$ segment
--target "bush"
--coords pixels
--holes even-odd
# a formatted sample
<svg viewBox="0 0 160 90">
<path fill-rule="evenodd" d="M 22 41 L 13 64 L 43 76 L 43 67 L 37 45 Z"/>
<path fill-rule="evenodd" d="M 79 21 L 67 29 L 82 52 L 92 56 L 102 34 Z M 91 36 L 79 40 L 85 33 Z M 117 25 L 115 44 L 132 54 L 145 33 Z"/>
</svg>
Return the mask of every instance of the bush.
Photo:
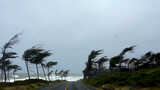
<svg viewBox="0 0 160 90">
<path fill-rule="evenodd" d="M 129 85 L 130 86 L 148 87 L 151 87 L 160 86 L 159 84 L 160 82 L 160 67 L 158 67 L 158 68 L 142 70 L 133 72 L 122 72 L 102 75 L 95 78 L 94 78 L 84 81 L 90 85 L 94 86 L 99 87 L 105 84 L 115 84 L 121 86 Z"/>
</svg>

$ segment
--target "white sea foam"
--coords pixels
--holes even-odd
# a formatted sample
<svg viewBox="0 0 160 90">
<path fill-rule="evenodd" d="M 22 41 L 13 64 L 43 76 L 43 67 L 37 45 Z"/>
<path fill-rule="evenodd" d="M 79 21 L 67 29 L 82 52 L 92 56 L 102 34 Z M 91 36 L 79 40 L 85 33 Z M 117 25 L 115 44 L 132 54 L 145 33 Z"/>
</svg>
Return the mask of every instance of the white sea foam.
<svg viewBox="0 0 160 90">
<path fill-rule="evenodd" d="M 62 78 L 57 76 L 57 77 L 53 75 L 50 77 L 51 81 L 60 80 L 74 81 L 77 81 L 84 78 L 83 77 L 82 75 L 71 75 L 65 78 Z M 14 80 L 18 81 L 22 81 L 28 79 L 28 77 L 24 77 L 17 75 L 15 75 L 15 77 L 16 79 Z M 14 82 L 13 75 L 12 78 L 9 79 L 11 80 L 6 82 Z M 36 79 L 37 77 L 36 76 L 32 76 L 31 79 Z M 45 80 L 45 77 L 41 77 L 39 78 Z M 0 82 L 1 82 L 1 81 L 0 80 Z"/>
</svg>

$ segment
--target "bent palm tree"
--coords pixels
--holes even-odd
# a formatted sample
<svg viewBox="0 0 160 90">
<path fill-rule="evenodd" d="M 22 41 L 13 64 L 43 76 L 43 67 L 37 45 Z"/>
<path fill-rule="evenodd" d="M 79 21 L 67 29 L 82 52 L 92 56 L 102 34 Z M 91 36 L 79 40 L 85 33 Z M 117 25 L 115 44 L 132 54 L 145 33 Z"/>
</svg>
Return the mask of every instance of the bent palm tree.
<svg viewBox="0 0 160 90">
<path fill-rule="evenodd" d="M 123 59 L 125 54 L 128 52 L 129 52 L 133 51 L 136 46 L 130 46 L 132 47 L 128 47 L 122 50 L 122 52 L 117 56 L 112 57 L 110 60 L 110 69 L 112 69 L 112 67 L 116 67 L 116 64 L 122 65 L 120 63 Z M 120 68 L 122 67 L 120 66 L 119 66 Z"/>
<path fill-rule="evenodd" d="M 21 35 L 21 33 L 15 35 L 3 46 L 2 51 L 2 58 L 1 56 L 0 60 L 2 63 L 2 72 L 4 73 L 4 77 L 5 83 L 7 79 L 6 66 L 5 61 L 10 58 L 16 58 L 16 56 L 13 56 L 17 54 L 15 53 L 8 52 L 8 49 L 12 49 L 15 44 L 19 41 L 19 35 Z"/>
<path fill-rule="evenodd" d="M 96 50 L 98 51 L 94 50 L 93 50 L 88 57 L 88 62 L 86 63 L 86 67 L 84 71 L 83 70 L 84 78 L 84 79 L 89 78 L 87 77 L 92 76 L 92 73 L 90 73 L 94 70 L 93 66 L 95 62 L 95 59 L 98 55 L 103 54 L 103 50 Z"/>
<path fill-rule="evenodd" d="M 55 62 L 49 61 L 51 62 L 48 62 L 46 66 L 49 74 L 50 71 L 50 68 L 58 64 L 59 63 Z M 48 75 L 48 79 L 50 82 L 50 77 Z"/>
<path fill-rule="evenodd" d="M 35 47 L 33 47 L 31 48 L 26 50 L 23 55 L 23 58 L 25 62 L 26 66 L 29 79 L 30 79 L 29 65 L 29 62 L 35 64 L 36 64 L 37 73 L 38 79 L 39 77 L 38 64 L 40 64 L 40 60 L 38 59 L 39 57 L 38 58 L 39 54 L 43 51 L 43 49 Z"/>
<path fill-rule="evenodd" d="M 22 68 L 20 66 L 16 65 L 12 65 L 13 72 L 14 80 L 15 82 L 15 73 L 20 70 L 22 70 Z"/>
</svg>

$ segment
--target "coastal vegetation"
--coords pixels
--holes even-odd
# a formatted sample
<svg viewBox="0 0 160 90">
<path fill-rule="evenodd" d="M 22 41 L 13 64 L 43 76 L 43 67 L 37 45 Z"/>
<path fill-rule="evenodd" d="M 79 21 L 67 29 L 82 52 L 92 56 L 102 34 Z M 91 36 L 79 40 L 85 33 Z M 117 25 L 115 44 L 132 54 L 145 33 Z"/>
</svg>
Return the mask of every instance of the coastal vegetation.
<svg viewBox="0 0 160 90">
<path fill-rule="evenodd" d="M 58 63 L 57 61 L 49 60 L 50 61 L 46 60 L 53 54 L 52 51 L 44 49 L 44 48 L 36 46 L 34 46 L 24 51 L 23 55 L 21 56 L 20 56 L 14 51 L 13 51 L 14 46 L 18 43 L 20 39 L 19 38 L 21 34 L 22 33 L 19 33 L 15 35 L 7 42 L 6 42 L 2 48 L 0 55 L 0 90 L 35 90 L 36 88 L 40 88 L 50 84 L 50 83 L 54 84 L 59 82 L 65 80 L 65 77 L 67 77 L 69 73 L 69 70 L 65 70 L 57 71 L 59 70 L 54 71 L 53 68 L 53 67 L 57 65 Z M 20 66 L 12 63 L 14 62 L 16 58 L 22 58 L 23 62 L 24 61 L 27 73 L 28 79 L 23 81 L 17 81 L 16 79 L 17 71 L 19 71 L 23 69 L 25 69 Z M 55 77 L 61 77 L 61 80 L 51 81 L 51 77 L 54 73 L 55 75 Z M 31 77 L 31 71 L 35 70 L 36 74 L 36 79 Z M 35 67 L 35 69 L 34 69 L 29 66 L 34 65 Z M 43 80 L 39 77 L 41 76 L 44 77 Z M 14 82 L 11 82 L 10 79 L 14 80 Z M 40 70 L 44 73 L 42 74 L 41 72 L 40 74 Z M 23 73 L 25 73 L 24 71 Z"/>
<path fill-rule="evenodd" d="M 88 59 L 85 70 L 83 71 L 84 75 L 84 82 L 92 86 L 103 88 L 101 87 L 105 86 L 109 86 L 107 87 L 113 86 L 111 87 L 122 86 L 128 86 L 133 88 L 140 87 L 160 87 L 160 64 L 160 53 L 154 53 L 150 51 L 146 53 L 140 58 L 128 58 L 124 56 L 129 52 L 133 52 L 135 46 L 131 46 L 124 49 L 122 51 L 119 55 L 109 58 L 105 57 L 99 58 L 101 57 L 97 57 L 98 55 L 103 54 L 102 50 L 93 50 L 89 56 Z M 110 67 L 105 67 L 103 63 L 108 62 L 109 66 Z M 97 62 L 101 62 L 102 63 L 97 63 Z"/>
<path fill-rule="evenodd" d="M 6 83 L 0 83 L 0 90 L 36 90 L 36 89 L 45 87 L 50 85 L 54 85 L 58 83 L 63 82 L 63 81 L 58 80 L 54 81 L 50 81 L 50 82 L 45 80 L 35 79 L 32 79 L 28 80 L 20 81 L 16 81 L 13 83 L 14 82 Z"/>
</svg>

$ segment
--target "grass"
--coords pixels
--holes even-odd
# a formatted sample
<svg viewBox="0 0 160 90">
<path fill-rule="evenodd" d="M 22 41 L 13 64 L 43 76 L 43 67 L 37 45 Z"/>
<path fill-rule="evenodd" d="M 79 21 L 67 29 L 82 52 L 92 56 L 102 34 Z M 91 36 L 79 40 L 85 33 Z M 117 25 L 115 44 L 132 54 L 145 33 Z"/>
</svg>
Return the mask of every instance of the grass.
<svg viewBox="0 0 160 90">
<path fill-rule="evenodd" d="M 45 87 L 49 85 L 50 84 L 55 84 L 60 82 L 62 81 L 57 81 L 49 82 L 44 80 L 30 79 L 32 80 L 18 81 L 17 81 L 13 83 L 0 83 L 0 90 L 36 90 L 36 89 Z"/>
<path fill-rule="evenodd" d="M 160 90 L 160 67 L 156 67 L 158 68 L 150 69 L 146 69 L 133 72 L 118 72 L 109 74 L 105 74 L 88 80 L 84 80 L 84 82 L 90 85 L 95 87 L 102 88 L 102 86 L 107 87 L 114 87 L 118 89 L 116 90 L 120 90 L 121 87 L 121 90 L 131 90 L 128 88 L 133 87 L 131 88 L 136 87 L 136 89 L 134 90 Z"/>
</svg>

